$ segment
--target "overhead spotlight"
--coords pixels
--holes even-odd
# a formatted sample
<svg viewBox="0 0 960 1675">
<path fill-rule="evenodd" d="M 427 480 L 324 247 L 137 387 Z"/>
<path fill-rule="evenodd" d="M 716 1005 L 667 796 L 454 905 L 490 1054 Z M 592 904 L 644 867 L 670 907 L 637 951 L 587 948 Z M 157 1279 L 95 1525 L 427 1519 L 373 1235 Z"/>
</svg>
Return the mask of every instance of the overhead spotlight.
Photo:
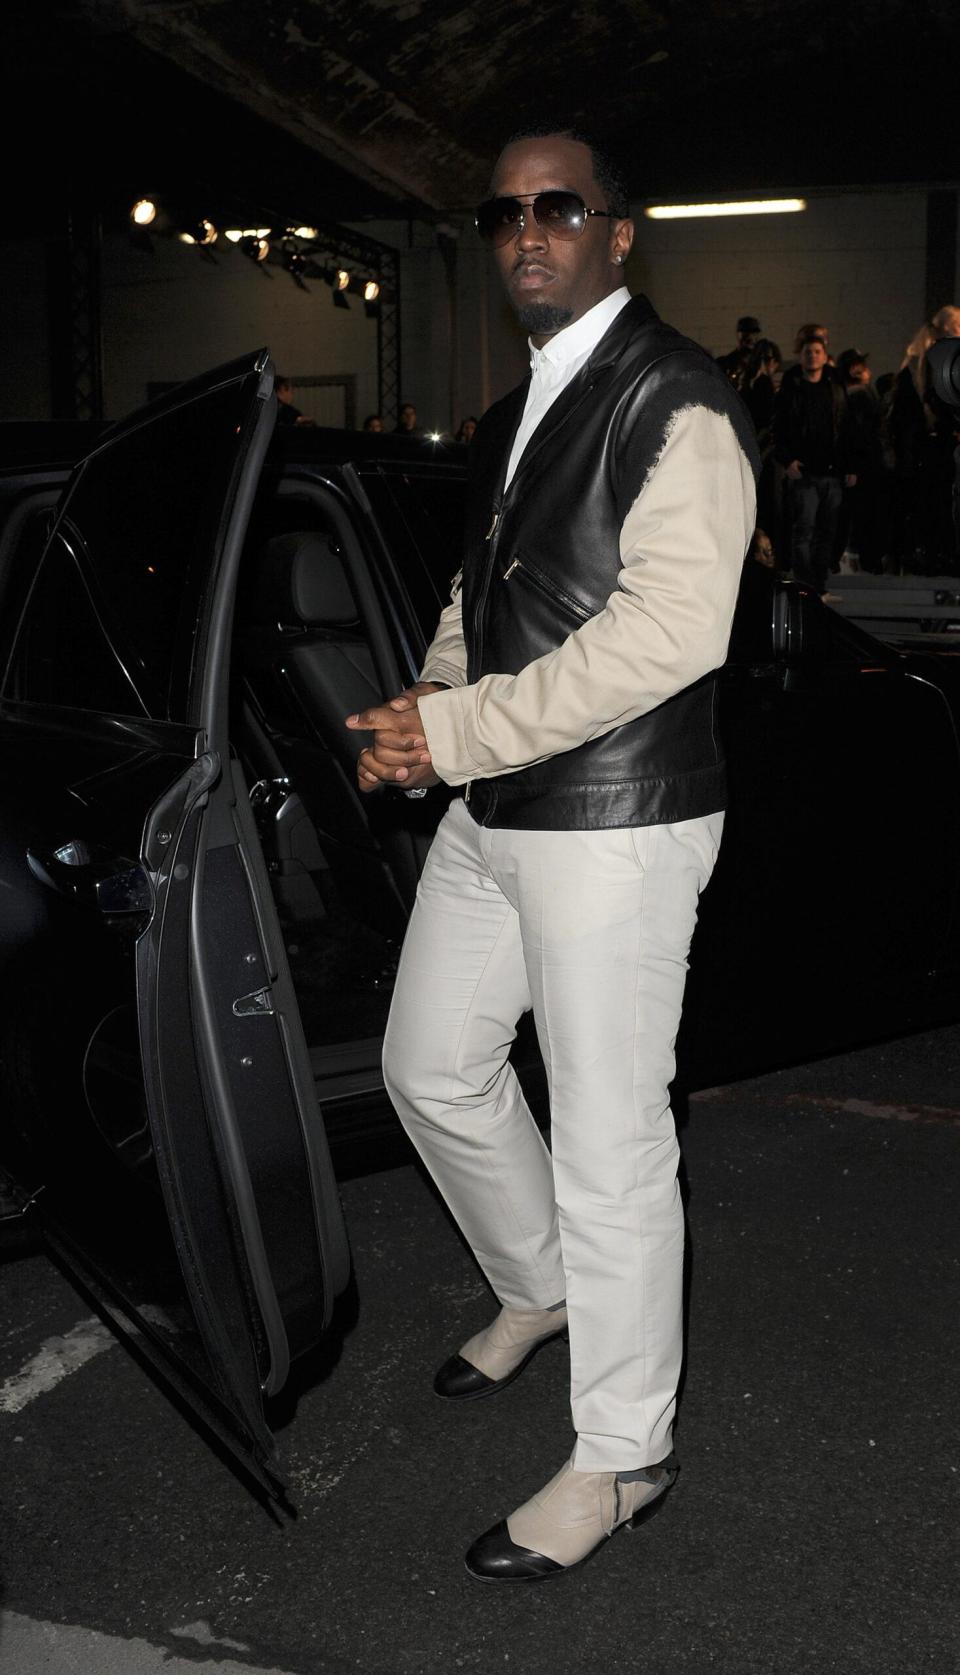
<svg viewBox="0 0 960 1675">
<path fill-rule="evenodd" d="M 225 228 L 223 237 L 232 243 L 242 246 L 243 240 L 267 240 L 272 229 L 261 227 Z"/>
<path fill-rule="evenodd" d="M 370 303 L 374 302 L 378 299 L 380 291 L 379 283 L 373 280 L 369 280 L 364 284 L 363 294 L 365 302 Z"/>
<path fill-rule="evenodd" d="M 253 232 L 240 235 L 239 247 L 243 254 L 258 263 L 264 262 L 269 254 L 270 248 L 269 241 L 264 237 L 258 236 Z"/>
<path fill-rule="evenodd" d="M 151 225 L 156 219 L 158 211 L 157 203 L 152 198 L 141 198 L 133 205 L 130 212 L 131 219 L 135 226 L 145 228 Z"/>
<path fill-rule="evenodd" d="M 194 244 L 207 247 L 215 243 L 218 237 L 218 231 L 214 224 L 206 218 L 202 218 L 194 223 L 189 223 L 180 229 L 177 235 L 179 240 L 187 244 Z"/>
<path fill-rule="evenodd" d="M 303 277 L 306 266 L 303 256 L 294 250 L 286 249 L 283 255 L 283 266 L 290 274 L 298 288 L 309 291 Z"/>
<path fill-rule="evenodd" d="M 349 301 L 344 291 L 339 289 L 334 289 L 332 299 L 335 306 L 341 309 L 349 309 Z"/>
<path fill-rule="evenodd" d="M 351 275 L 348 270 L 342 268 L 337 270 L 335 279 L 336 289 L 341 292 L 345 291 L 349 286 L 351 279 Z"/>
<path fill-rule="evenodd" d="M 319 236 L 318 229 L 314 227 L 302 226 L 292 229 L 293 236 L 308 242 L 313 242 L 317 240 Z"/>
</svg>

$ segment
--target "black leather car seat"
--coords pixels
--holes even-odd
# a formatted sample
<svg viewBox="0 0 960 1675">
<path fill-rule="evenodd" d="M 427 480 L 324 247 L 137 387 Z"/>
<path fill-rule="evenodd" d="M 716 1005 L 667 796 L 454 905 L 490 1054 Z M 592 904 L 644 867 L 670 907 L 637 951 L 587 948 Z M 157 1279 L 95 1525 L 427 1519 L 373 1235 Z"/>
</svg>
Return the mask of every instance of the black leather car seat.
<svg viewBox="0 0 960 1675">
<path fill-rule="evenodd" d="M 269 539 L 250 559 L 246 586 L 241 595 L 236 650 L 241 674 L 272 746 L 313 820 L 326 860 L 358 915 L 390 937 L 400 937 L 416 886 L 420 860 L 417 835 L 411 828 L 410 805 L 394 794 L 362 797 L 356 788 L 355 763 L 366 738 L 343 725 L 345 716 L 379 701 L 382 697 L 374 663 L 337 538 L 321 530 L 291 531 Z"/>
<path fill-rule="evenodd" d="M 334 537 L 314 531 L 297 531 L 274 537 L 263 549 L 253 601 L 255 618 L 274 627 L 293 688 L 309 720 L 336 756 L 352 768 L 365 740 L 344 726 L 344 716 L 380 700 L 372 657 L 361 626 L 360 614 Z"/>
</svg>

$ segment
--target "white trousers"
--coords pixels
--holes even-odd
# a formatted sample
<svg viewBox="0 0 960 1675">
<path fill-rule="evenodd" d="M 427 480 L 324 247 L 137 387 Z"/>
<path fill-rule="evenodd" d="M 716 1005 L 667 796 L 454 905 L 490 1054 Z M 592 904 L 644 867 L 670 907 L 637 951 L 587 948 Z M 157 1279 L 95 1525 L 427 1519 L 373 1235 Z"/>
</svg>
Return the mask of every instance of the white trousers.
<svg viewBox="0 0 960 1675">
<path fill-rule="evenodd" d="M 722 813 L 670 825 L 594 831 L 517 831 L 479 827 L 459 799 L 447 810 L 427 859 L 402 953 L 384 1047 L 384 1079 L 396 1109 L 501 1303 L 536 1310 L 567 1298 L 576 1470 L 629 1470 L 655 1463 L 669 1454 L 682 1349 L 683 1214 L 677 1178 L 679 1152 L 668 1092 L 698 897 L 713 869 L 722 829 Z M 550 1152 L 529 1112 L 508 1056 L 520 1015 L 532 1006 L 547 1077 L 551 1112 Z"/>
</svg>

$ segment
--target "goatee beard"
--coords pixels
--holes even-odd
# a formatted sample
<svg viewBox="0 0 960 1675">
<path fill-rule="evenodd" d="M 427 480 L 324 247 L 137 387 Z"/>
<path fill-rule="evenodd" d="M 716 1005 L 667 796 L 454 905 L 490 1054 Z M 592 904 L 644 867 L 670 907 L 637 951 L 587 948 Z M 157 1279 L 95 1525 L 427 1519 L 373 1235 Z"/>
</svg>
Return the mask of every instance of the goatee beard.
<svg viewBox="0 0 960 1675">
<path fill-rule="evenodd" d="M 570 323 L 573 317 L 573 309 L 542 302 L 528 302 L 518 308 L 518 317 L 521 327 L 531 336 L 552 335 Z"/>
</svg>

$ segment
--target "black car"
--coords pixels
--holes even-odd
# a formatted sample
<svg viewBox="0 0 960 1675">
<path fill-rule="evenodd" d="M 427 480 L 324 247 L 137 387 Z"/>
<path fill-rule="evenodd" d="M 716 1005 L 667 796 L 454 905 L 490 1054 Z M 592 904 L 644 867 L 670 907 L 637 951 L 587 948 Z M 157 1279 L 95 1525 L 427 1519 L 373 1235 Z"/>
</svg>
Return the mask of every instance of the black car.
<svg viewBox="0 0 960 1675">
<path fill-rule="evenodd" d="M 274 433 L 273 367 L 265 350 L 208 374 L 102 433 L 60 436 L 47 461 L 14 457 L 0 477 L 0 743 L 5 791 L 0 818 L 0 1157 L 7 1211 L 30 1204 L 58 1256 L 269 1489 L 274 1486 L 269 1408 L 295 1360 L 321 1339 L 350 1270 L 334 1169 L 378 1164 L 401 1139 L 384 1095 L 378 1055 L 399 945 L 430 836 L 452 793 L 357 795 L 353 762 L 362 742 L 342 718 L 414 679 L 458 562 L 467 451 L 430 442 L 291 427 Z M 959 1014 L 960 665 L 948 655 L 907 654 L 833 615 L 816 597 L 749 562 L 720 691 L 731 788 L 724 843 L 696 932 L 679 1054 L 680 1086 L 699 1087 Z M 535 1090 L 536 1048 L 528 1034 L 518 1047 Z"/>
</svg>

